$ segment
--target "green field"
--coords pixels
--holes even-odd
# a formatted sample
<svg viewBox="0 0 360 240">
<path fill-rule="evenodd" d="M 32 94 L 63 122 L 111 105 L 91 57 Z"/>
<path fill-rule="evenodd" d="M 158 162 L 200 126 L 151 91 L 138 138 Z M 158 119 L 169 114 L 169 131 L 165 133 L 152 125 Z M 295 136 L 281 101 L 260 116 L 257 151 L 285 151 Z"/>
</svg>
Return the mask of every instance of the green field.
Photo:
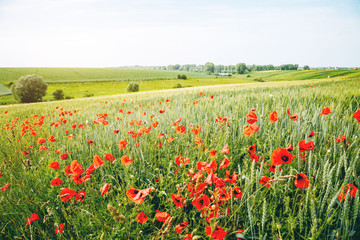
<svg viewBox="0 0 360 240">
<path fill-rule="evenodd" d="M 157 79 L 172 79 L 177 77 L 177 74 L 182 73 L 177 71 L 170 71 L 135 68 L 0 68 L 0 83 L 5 83 L 14 82 L 21 76 L 29 74 L 36 74 L 42 76 L 45 82 L 50 83 L 78 82 L 99 81 L 97 82 L 112 81 L 146 80 Z M 203 73 L 189 72 L 185 72 L 186 75 L 191 78 L 196 78 L 207 77 L 208 75 Z"/>
<path fill-rule="evenodd" d="M 0 83 L 7 84 L 14 82 L 22 75 L 31 74 L 35 73 L 43 77 L 48 86 L 47 94 L 43 100 L 46 101 L 52 101 L 53 97 L 51 93 L 58 89 L 64 90 L 65 95 L 75 98 L 82 98 L 90 96 L 106 96 L 125 93 L 129 81 L 137 81 L 140 85 L 140 91 L 148 91 L 170 89 L 174 88 L 178 83 L 183 87 L 192 87 L 214 85 L 245 83 L 260 81 L 285 81 L 327 78 L 330 75 L 331 79 L 352 78 L 359 77 L 360 71 L 356 70 L 319 70 L 297 71 L 274 71 L 252 72 L 241 75 L 234 75 L 230 77 L 217 77 L 201 73 L 174 71 L 143 69 L 103 68 L 87 69 L 89 68 L 0 68 Z M 0 105 L 15 104 L 16 102 L 12 95 L 0 96 Z M 189 78 L 186 80 L 180 80 L 176 79 L 178 74 L 185 74 Z"/>
<path fill-rule="evenodd" d="M 339 78 L 279 82 L 251 83 L 145 92 L 123 95 L 0 107 L 0 174 L 0 239 L 152 239 L 211 239 L 208 235 L 218 239 L 236 239 L 242 236 L 246 239 L 360 239 L 360 193 L 351 186 L 360 187 L 360 124 L 353 116 L 360 108 L 360 81 L 356 79 L 343 79 Z M 96 154 L 105 160 L 103 164 L 89 173 L 90 179 L 84 182 L 77 174 L 97 161 Z M 292 161 L 281 157 L 283 162 L 271 172 L 270 165 L 274 163 L 274 152 L 280 149 L 295 157 Z M 251 136 L 245 135 L 251 111 L 256 114 L 256 124 L 260 128 Z M 86 195 L 81 202 L 76 196 L 67 195 L 66 188 Z M 306 181 L 297 177 L 300 172 L 308 179 L 309 185 L 300 185 L 293 180 Z M 299 144 L 303 140 L 314 143 L 314 147 L 306 150 Z M 131 195 L 131 187 L 141 190 L 148 190 L 145 195 Z M 120 159 L 126 155 L 134 160 L 126 167 Z M 162 223 L 156 211 L 166 212 L 169 216 Z M 276 110 L 279 118 L 276 122 L 270 122 L 269 115 Z M 144 224 L 136 220 L 142 211 L 148 218 Z M 53 187 L 50 183 L 54 178 L 61 178 L 62 184 Z M 106 152 L 112 154 L 116 160 L 110 161 L 104 159 Z M 223 169 L 219 167 L 226 157 L 231 162 Z M 330 107 L 331 114 L 320 116 L 325 107 Z M 58 171 L 48 166 L 54 162 L 60 162 Z M 55 233 L 60 224 L 64 224 L 63 233 Z M 127 140 L 126 148 L 120 148 L 120 140 Z M 293 121 L 287 113 L 287 109 L 298 118 Z M 176 159 L 179 155 L 184 158 L 179 166 Z M 195 126 L 201 126 L 200 132 L 195 136 Z M 264 177 L 270 178 L 269 187 L 263 181 Z M 290 143 L 293 147 L 293 151 L 284 150 Z M 68 159 L 60 159 L 63 153 L 68 153 Z M 109 191 L 100 192 L 109 183 Z M 253 154 L 249 148 L 253 144 L 256 149 Z M 136 196 L 141 198 L 141 203 L 136 204 Z M 39 216 L 27 221 L 34 213 Z M 181 200 L 175 202 L 173 194 Z M 222 151 L 227 144 L 229 151 Z M 342 134 L 346 138 L 337 141 Z M 216 150 L 215 156 L 211 156 L 212 150 Z M 51 135 L 55 141 L 49 141 Z M 314 137 L 308 136 L 313 131 Z"/>
</svg>

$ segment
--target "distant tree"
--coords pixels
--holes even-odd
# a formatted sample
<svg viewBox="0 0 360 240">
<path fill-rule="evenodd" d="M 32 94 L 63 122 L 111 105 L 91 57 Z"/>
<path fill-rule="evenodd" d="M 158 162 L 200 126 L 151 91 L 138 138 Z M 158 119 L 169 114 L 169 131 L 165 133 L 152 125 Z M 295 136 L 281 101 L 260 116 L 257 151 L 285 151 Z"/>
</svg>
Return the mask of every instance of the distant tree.
<svg viewBox="0 0 360 240">
<path fill-rule="evenodd" d="M 139 84 L 135 82 L 130 82 L 127 87 L 127 91 L 130 92 L 138 92 L 139 90 Z"/>
<path fill-rule="evenodd" d="M 215 68 L 215 72 L 217 73 L 221 73 L 224 69 L 224 65 L 216 65 Z"/>
<path fill-rule="evenodd" d="M 63 100 L 65 96 L 63 90 L 59 89 L 58 89 L 52 93 L 53 96 L 55 100 Z"/>
<path fill-rule="evenodd" d="M 23 103 L 38 102 L 42 101 L 42 97 L 45 96 L 47 88 L 47 84 L 44 82 L 42 77 L 35 74 L 31 74 L 33 75 L 26 75 L 19 78 L 16 83 L 12 84 L 11 89 L 13 95 L 15 99 Z"/>
<path fill-rule="evenodd" d="M 244 74 L 247 70 L 246 64 L 244 63 L 238 63 L 235 68 L 237 74 Z"/>
<path fill-rule="evenodd" d="M 204 71 L 209 74 L 214 73 L 215 69 L 215 67 L 213 63 L 209 62 L 207 62 L 204 67 Z"/>
<path fill-rule="evenodd" d="M 167 70 L 179 70 L 180 66 L 181 65 L 178 64 L 174 65 L 168 65 Z"/>
<path fill-rule="evenodd" d="M 186 80 L 187 78 L 188 77 L 184 74 L 178 74 L 177 77 L 177 79 L 182 79 Z"/>
<path fill-rule="evenodd" d="M 306 65 L 302 68 L 305 70 L 310 70 L 310 67 L 307 65 Z"/>
</svg>

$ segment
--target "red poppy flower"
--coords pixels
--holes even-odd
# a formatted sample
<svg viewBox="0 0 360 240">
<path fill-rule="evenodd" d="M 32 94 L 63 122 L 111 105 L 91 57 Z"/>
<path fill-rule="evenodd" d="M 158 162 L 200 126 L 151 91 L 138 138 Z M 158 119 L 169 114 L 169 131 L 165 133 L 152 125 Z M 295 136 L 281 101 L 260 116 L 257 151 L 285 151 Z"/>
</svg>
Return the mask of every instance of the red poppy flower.
<svg viewBox="0 0 360 240">
<path fill-rule="evenodd" d="M 205 166 L 204 170 L 205 170 L 209 175 L 211 171 L 215 172 L 217 169 L 217 165 L 216 160 L 213 160 L 213 161 Z"/>
<path fill-rule="evenodd" d="M 92 140 L 88 140 L 88 144 L 91 145 L 95 144 L 94 143 L 94 141 Z"/>
<path fill-rule="evenodd" d="M 64 170 L 65 174 L 68 175 L 72 174 L 71 169 L 70 171 L 70 166 L 66 166 Z"/>
<path fill-rule="evenodd" d="M 103 194 L 107 193 L 109 189 L 109 183 L 105 183 L 103 187 L 100 189 L 101 195 L 102 197 L 103 195 Z"/>
<path fill-rule="evenodd" d="M 55 136 L 49 136 L 48 139 L 49 142 L 54 142 L 57 140 L 53 137 Z"/>
<path fill-rule="evenodd" d="M 353 118 L 354 118 L 358 120 L 358 123 L 360 123 L 360 109 L 358 110 L 353 114 Z"/>
<path fill-rule="evenodd" d="M 203 173 L 200 171 L 198 172 L 194 174 L 195 173 L 189 173 L 187 174 L 191 177 L 191 181 L 194 182 L 199 181 L 197 180 L 203 178 Z"/>
<path fill-rule="evenodd" d="M 86 171 L 86 175 L 89 175 L 95 171 L 95 168 L 93 163 L 92 165 L 90 165 Z"/>
<path fill-rule="evenodd" d="M 156 121 L 152 123 L 152 125 L 155 129 L 157 127 L 159 123 L 157 122 L 159 121 Z"/>
<path fill-rule="evenodd" d="M 177 233 L 181 233 L 183 230 L 184 229 L 186 228 L 189 222 L 183 222 L 175 226 L 175 230 Z"/>
<path fill-rule="evenodd" d="M 146 222 L 148 219 L 147 215 L 146 215 L 142 212 L 138 214 L 136 218 L 136 221 L 142 224 Z"/>
<path fill-rule="evenodd" d="M 85 198 L 86 194 L 87 193 L 83 190 L 81 191 L 80 191 L 76 194 L 75 199 L 76 200 L 80 200 L 81 202 L 82 203 Z"/>
<path fill-rule="evenodd" d="M 186 203 L 185 198 L 180 196 L 180 195 L 175 194 L 171 194 L 172 199 L 174 203 L 177 207 L 184 207 Z"/>
<path fill-rule="evenodd" d="M 329 107 L 327 107 L 323 109 L 321 114 L 320 115 L 320 116 L 327 115 L 331 113 L 331 111 Z"/>
<path fill-rule="evenodd" d="M 306 175 L 302 173 L 298 173 L 296 176 L 294 183 L 295 186 L 302 189 L 307 188 L 308 188 L 309 184 L 309 181 Z"/>
<path fill-rule="evenodd" d="M 225 169 L 229 166 L 231 162 L 230 163 L 229 159 L 225 158 L 221 163 L 220 162 L 219 169 L 223 169 L 221 168 Z"/>
<path fill-rule="evenodd" d="M 55 234 L 62 233 L 63 233 L 64 225 L 64 223 L 62 223 L 57 226 L 59 227 L 55 229 Z"/>
<path fill-rule="evenodd" d="M 228 183 L 235 184 L 236 182 L 236 178 L 237 180 L 239 175 L 235 173 L 237 172 L 235 170 L 231 176 L 229 171 L 226 171 L 226 178 L 225 180 L 224 178 L 225 182 L 230 182 Z"/>
<path fill-rule="evenodd" d="M 64 188 L 64 190 L 63 188 L 60 194 L 60 197 L 62 201 L 68 201 L 73 197 L 75 196 L 77 192 L 68 188 Z"/>
<path fill-rule="evenodd" d="M 199 211 L 205 208 L 210 204 L 210 200 L 208 196 L 204 194 L 201 198 L 196 198 L 192 201 L 192 205 L 194 205 Z"/>
<path fill-rule="evenodd" d="M 308 136 L 310 138 L 314 136 L 316 134 L 312 131 Z"/>
<path fill-rule="evenodd" d="M 198 162 L 197 163 L 197 168 L 196 169 L 200 171 L 204 171 L 206 166 L 207 166 L 207 164 L 209 163 L 200 161 Z"/>
<path fill-rule="evenodd" d="M 57 161 L 53 162 L 48 166 L 51 168 L 55 170 L 58 170 L 59 168 L 59 162 Z"/>
<path fill-rule="evenodd" d="M 25 156 L 29 154 L 31 152 L 27 151 L 23 151 L 22 154 Z"/>
<path fill-rule="evenodd" d="M 50 184 L 53 186 L 57 186 L 62 184 L 62 180 L 60 178 L 56 178 L 52 180 Z"/>
<path fill-rule="evenodd" d="M 125 155 L 121 157 L 121 163 L 126 166 L 129 166 L 134 159 L 130 159 L 127 155 Z"/>
<path fill-rule="evenodd" d="M 249 114 L 246 115 L 247 121 L 249 124 L 253 124 L 253 123 L 257 122 L 257 116 L 254 112 L 250 111 Z"/>
<path fill-rule="evenodd" d="M 196 135 L 201 131 L 201 126 L 199 125 L 197 126 L 195 126 L 192 130 L 191 128 L 191 132 L 193 132 L 195 136 Z"/>
<path fill-rule="evenodd" d="M 228 148 L 228 144 L 225 144 L 225 145 L 222 150 L 221 153 L 224 153 L 229 154 L 230 153 L 230 149 Z"/>
<path fill-rule="evenodd" d="M 239 187 L 235 187 L 234 189 L 233 187 L 233 196 L 234 196 L 239 199 L 241 199 L 242 195 L 242 192 Z"/>
<path fill-rule="evenodd" d="M 141 190 L 135 189 L 135 188 L 131 186 L 129 190 L 127 190 L 126 194 L 129 199 L 133 201 L 137 204 L 141 204 L 144 200 L 147 195 L 151 192 L 151 188 L 149 188 Z"/>
<path fill-rule="evenodd" d="M 266 185 L 267 188 L 270 188 L 271 186 L 271 184 L 267 184 L 267 181 L 268 183 L 271 179 L 272 181 L 272 179 L 266 176 L 262 176 L 264 177 L 261 177 L 259 183 L 263 184 L 261 185 Z"/>
<path fill-rule="evenodd" d="M 37 142 L 38 144 L 42 144 L 46 142 L 46 139 L 41 137 L 39 138 L 38 138 Z"/>
<path fill-rule="evenodd" d="M 298 114 L 297 113 L 292 115 L 290 113 L 289 109 L 287 109 L 287 112 L 291 120 L 295 121 L 294 122 L 298 120 Z"/>
<path fill-rule="evenodd" d="M 210 156 L 214 158 L 216 155 L 216 150 L 214 149 L 210 151 Z"/>
<path fill-rule="evenodd" d="M 277 166 L 283 163 L 286 164 L 288 164 L 292 162 L 292 161 L 296 156 L 291 154 L 291 153 L 284 148 L 278 148 L 280 149 L 275 149 L 272 154 L 271 158 L 271 164 L 275 166 Z"/>
<path fill-rule="evenodd" d="M 254 133 L 258 131 L 259 128 L 260 127 L 255 124 L 251 124 L 253 125 L 247 125 L 244 130 L 243 133 L 244 135 L 248 135 L 252 136 Z"/>
<path fill-rule="evenodd" d="M 105 158 L 105 160 L 112 161 L 116 160 L 115 159 L 115 158 L 112 154 L 108 153 L 106 153 Z"/>
<path fill-rule="evenodd" d="M 26 225 L 30 225 L 31 223 L 35 221 L 40 220 L 39 215 L 35 213 L 34 213 L 28 218 L 26 218 L 27 222 L 26 221 Z"/>
<path fill-rule="evenodd" d="M 207 226 L 206 228 L 205 226 L 206 235 L 212 238 L 213 239 L 220 240 L 224 239 L 227 234 L 227 232 L 223 230 L 220 226 L 219 227 L 218 225 L 214 231 L 212 231 L 211 226 Z"/>
<path fill-rule="evenodd" d="M 275 111 L 271 113 L 269 117 L 269 120 L 274 123 L 275 122 L 278 120 L 278 116 L 276 111 Z"/>
<path fill-rule="evenodd" d="M 126 148 L 127 142 L 126 140 L 120 140 L 118 145 L 119 149 L 123 149 Z"/>
<path fill-rule="evenodd" d="M 104 165 L 104 161 L 103 160 L 100 156 L 96 155 L 95 155 L 93 160 L 94 168 L 98 168 L 100 166 Z"/>
<path fill-rule="evenodd" d="M 255 162 L 255 163 L 258 162 L 259 158 L 259 156 L 255 154 L 251 154 L 249 155 L 251 159 L 251 160 Z"/>
<path fill-rule="evenodd" d="M 85 171 L 82 167 L 82 165 L 81 164 L 76 161 L 78 160 L 74 160 L 70 165 L 70 169 L 71 173 L 73 173 L 80 174 Z"/>
<path fill-rule="evenodd" d="M 180 166 L 180 164 L 186 165 L 190 163 L 190 159 L 185 157 L 181 157 L 181 153 L 175 160 L 175 163 Z"/>
<path fill-rule="evenodd" d="M 341 135 L 336 138 L 336 142 L 344 142 L 346 138 L 344 135 Z"/>
<path fill-rule="evenodd" d="M 186 129 L 183 125 L 177 125 L 175 128 L 175 129 L 178 134 L 182 134 L 185 133 Z"/>
<path fill-rule="evenodd" d="M 165 222 L 170 216 L 168 213 L 159 211 L 160 210 L 156 210 L 156 212 L 155 216 L 157 220 L 161 222 Z"/>
<path fill-rule="evenodd" d="M 271 165 L 269 169 L 269 171 L 275 173 L 275 170 L 276 166 L 272 165 Z M 283 168 L 279 167 L 279 171 L 282 171 L 282 169 Z"/>
<path fill-rule="evenodd" d="M 10 184 L 6 184 L 5 186 L 1 188 L 1 191 L 4 192 L 10 188 L 12 186 Z"/>
<path fill-rule="evenodd" d="M 308 151 L 313 150 L 315 146 L 313 141 L 310 141 L 306 143 L 305 140 L 301 140 L 299 143 L 300 152 L 301 151 Z"/>
<path fill-rule="evenodd" d="M 254 154 L 256 150 L 256 149 L 255 145 L 252 145 L 248 147 L 248 150 L 250 154 Z"/>
<path fill-rule="evenodd" d="M 68 156 L 65 152 L 64 154 L 60 155 L 60 158 L 64 160 L 68 158 Z"/>
<path fill-rule="evenodd" d="M 357 188 L 352 184 L 348 183 L 346 187 L 346 190 L 344 194 L 343 190 L 343 186 L 341 189 L 341 191 L 338 197 L 340 203 L 342 204 L 343 201 L 346 197 L 347 193 L 351 194 L 350 195 L 350 196 L 355 197 L 357 192 Z"/>
</svg>

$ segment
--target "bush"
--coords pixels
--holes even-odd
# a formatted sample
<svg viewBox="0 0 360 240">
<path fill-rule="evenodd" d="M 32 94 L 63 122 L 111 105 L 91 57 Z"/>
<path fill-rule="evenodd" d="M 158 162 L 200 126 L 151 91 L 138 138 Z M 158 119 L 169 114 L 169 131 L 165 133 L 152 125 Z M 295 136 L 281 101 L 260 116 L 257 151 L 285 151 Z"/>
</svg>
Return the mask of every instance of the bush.
<svg viewBox="0 0 360 240">
<path fill-rule="evenodd" d="M 177 79 L 182 79 L 186 80 L 187 78 L 188 77 L 184 74 L 180 75 L 182 74 L 178 74 L 177 77 Z"/>
<path fill-rule="evenodd" d="M 259 78 L 255 78 L 254 81 L 260 82 L 264 82 L 266 81 L 261 78 L 261 77 Z"/>
<path fill-rule="evenodd" d="M 72 96 L 67 95 L 66 94 L 65 99 L 74 99 L 74 97 Z"/>
<path fill-rule="evenodd" d="M 247 78 L 251 77 L 250 73 L 248 76 L 247 74 Z"/>
<path fill-rule="evenodd" d="M 139 90 L 139 84 L 135 82 L 130 82 L 127 87 L 127 91 L 130 92 L 138 92 Z"/>
<path fill-rule="evenodd" d="M 11 89 L 12 92 L 15 99 L 23 103 L 38 102 L 42 101 L 42 97 L 45 96 L 47 88 L 47 84 L 44 82 L 42 77 L 35 74 L 31 75 L 26 75 L 19 78 L 16 83 L 12 84 Z"/>
<path fill-rule="evenodd" d="M 95 95 L 92 93 L 88 93 L 83 96 L 85 97 L 91 97 Z"/>
<path fill-rule="evenodd" d="M 52 93 L 53 96 L 55 100 L 63 100 L 65 96 L 63 90 L 59 89 L 58 89 Z"/>
<path fill-rule="evenodd" d="M 174 88 L 182 88 L 182 85 L 179 83 L 177 83 L 177 84 L 172 87 Z"/>
</svg>

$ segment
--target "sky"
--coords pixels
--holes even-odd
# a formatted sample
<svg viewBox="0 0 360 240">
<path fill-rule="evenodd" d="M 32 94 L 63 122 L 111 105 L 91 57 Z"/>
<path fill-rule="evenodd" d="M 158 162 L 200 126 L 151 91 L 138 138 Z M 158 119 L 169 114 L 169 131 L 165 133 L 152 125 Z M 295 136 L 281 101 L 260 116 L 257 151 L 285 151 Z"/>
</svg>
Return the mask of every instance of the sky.
<svg viewBox="0 0 360 240">
<path fill-rule="evenodd" d="M 258 65 L 269 64 L 278 65 L 290 63 L 315 67 L 327 66 L 348 67 L 360 66 L 360 0 L 247 0 L 131 0 L 0 0 L 0 67 L 112 67 L 137 65 L 152 66 L 175 64 L 204 64 L 208 62 L 227 65 L 243 62 Z"/>
</svg>

